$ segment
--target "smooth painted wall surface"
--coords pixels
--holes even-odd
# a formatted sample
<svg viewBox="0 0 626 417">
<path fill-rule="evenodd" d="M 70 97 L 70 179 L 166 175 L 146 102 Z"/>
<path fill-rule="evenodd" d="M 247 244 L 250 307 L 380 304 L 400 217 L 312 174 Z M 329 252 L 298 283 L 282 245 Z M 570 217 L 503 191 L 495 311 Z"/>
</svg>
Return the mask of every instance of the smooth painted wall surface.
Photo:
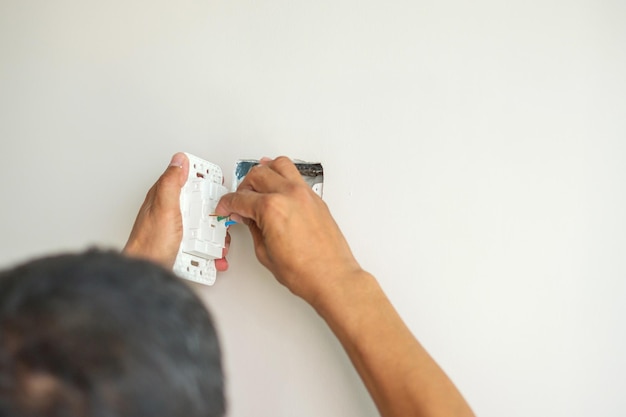
<svg viewBox="0 0 626 417">
<path fill-rule="evenodd" d="M 326 172 L 325 198 L 363 266 L 375 275 L 412 330 L 454 380 L 480 417 L 626 415 L 625 377 L 626 255 L 626 4 L 622 1 L 369 1 L 114 0 L 106 2 L 0 0 L 0 171 L 2 200 L 0 264 L 7 265 L 41 254 L 97 246 L 122 248 L 144 195 L 176 151 L 185 150 L 223 166 L 228 176 L 237 158 L 281 155 L 324 162 Z M 229 416 L 375 416 L 376 410 L 338 343 L 311 309 L 283 288 L 255 261 L 248 232 L 241 225 L 234 229 L 229 269 L 212 288 L 196 287 L 218 320 L 228 375 Z"/>
</svg>

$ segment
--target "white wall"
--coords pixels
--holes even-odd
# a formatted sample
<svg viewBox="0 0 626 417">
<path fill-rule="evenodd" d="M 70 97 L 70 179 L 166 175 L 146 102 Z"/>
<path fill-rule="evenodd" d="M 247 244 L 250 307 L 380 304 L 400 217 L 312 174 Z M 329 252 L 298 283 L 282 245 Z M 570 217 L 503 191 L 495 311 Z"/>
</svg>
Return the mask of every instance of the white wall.
<svg viewBox="0 0 626 417">
<path fill-rule="evenodd" d="M 464 1 L 244 0 L 112 0 L 107 2 L 0 0 L 0 190 L 2 194 L 0 263 L 6 265 L 40 254 L 96 245 L 121 249 L 146 191 L 178 149 L 194 153 L 230 169 L 237 158 L 285 155 L 324 162 L 326 172 L 325 198 L 365 268 L 374 273 L 413 331 L 456 382 L 480 417 L 626 415 L 625 377 L 626 257 L 626 5 L 620 0 Z M 247 231 L 240 225 L 233 232 L 231 267 L 212 288 L 198 288 L 217 318 L 226 356 L 230 416 L 373 416 L 377 413 L 339 345 L 311 309 L 280 286 L 256 263 Z"/>
</svg>

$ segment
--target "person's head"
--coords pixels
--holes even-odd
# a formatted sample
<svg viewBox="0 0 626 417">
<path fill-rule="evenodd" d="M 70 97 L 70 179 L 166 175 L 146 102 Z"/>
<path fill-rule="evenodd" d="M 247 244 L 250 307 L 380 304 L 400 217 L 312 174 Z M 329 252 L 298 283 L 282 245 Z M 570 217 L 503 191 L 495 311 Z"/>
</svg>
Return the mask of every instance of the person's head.
<svg viewBox="0 0 626 417">
<path fill-rule="evenodd" d="M 211 318 L 201 302 L 188 287 L 169 272 L 149 262 L 127 258 L 111 252 L 90 251 L 80 255 L 63 255 L 36 260 L 0 273 L 0 416 L 27 417 L 43 416 L 74 417 L 88 416 L 109 417 L 169 416 L 204 417 L 222 416 L 225 408 L 222 370 L 219 345 Z"/>
</svg>

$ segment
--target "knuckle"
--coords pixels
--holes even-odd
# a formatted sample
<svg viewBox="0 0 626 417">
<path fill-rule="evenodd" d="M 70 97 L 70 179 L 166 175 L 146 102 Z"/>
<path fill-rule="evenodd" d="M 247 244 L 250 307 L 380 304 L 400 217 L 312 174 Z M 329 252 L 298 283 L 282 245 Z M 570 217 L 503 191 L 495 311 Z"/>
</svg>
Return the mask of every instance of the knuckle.
<svg viewBox="0 0 626 417">
<path fill-rule="evenodd" d="M 284 163 L 292 164 L 292 161 L 286 156 L 283 155 L 278 157 L 274 160 L 275 163 L 280 164 L 286 164 Z"/>
<path fill-rule="evenodd" d="M 280 156 L 274 160 L 274 166 L 277 170 L 281 170 L 290 169 L 295 167 L 291 159 L 285 156 Z"/>
</svg>

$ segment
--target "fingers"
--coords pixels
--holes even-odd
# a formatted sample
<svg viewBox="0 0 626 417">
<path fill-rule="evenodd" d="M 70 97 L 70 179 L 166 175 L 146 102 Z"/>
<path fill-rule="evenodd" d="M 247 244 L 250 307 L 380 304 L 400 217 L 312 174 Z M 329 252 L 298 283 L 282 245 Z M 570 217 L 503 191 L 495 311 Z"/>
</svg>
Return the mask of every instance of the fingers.
<svg viewBox="0 0 626 417">
<path fill-rule="evenodd" d="M 222 257 L 225 258 L 228 254 L 230 247 L 231 241 L 231 237 L 229 232 L 227 232 L 226 235 L 225 242 L 225 246 L 222 253 Z"/>
<path fill-rule="evenodd" d="M 273 160 L 268 158 L 262 158 L 259 164 L 251 169 L 240 185 L 241 189 L 249 188 L 259 192 L 281 192 L 285 190 L 285 186 L 292 181 L 302 182 L 303 180 L 299 172 L 293 162 L 287 157 L 282 156 Z"/>
<path fill-rule="evenodd" d="M 231 237 L 229 233 L 227 231 L 225 242 L 225 247 L 223 250 L 221 259 L 216 259 L 215 262 L 215 266 L 218 272 L 223 272 L 227 270 L 229 266 L 229 264 L 226 258 L 227 255 L 229 250 L 231 241 Z"/>
<path fill-rule="evenodd" d="M 252 168 L 239 186 L 238 189 L 242 190 L 247 189 L 263 193 L 280 192 L 289 182 L 289 180 L 283 176 L 277 171 L 271 168 L 270 164 L 264 164 L 262 165 L 258 165 Z"/>
<path fill-rule="evenodd" d="M 259 165 L 252 168 L 240 185 L 237 192 L 225 195 L 219 203 L 216 209 L 216 213 L 222 215 L 232 215 L 236 216 L 236 220 L 243 220 L 243 218 L 258 220 L 256 211 L 258 204 L 262 202 L 263 194 L 280 193 L 286 193 L 292 190 L 294 184 L 305 183 L 296 167 L 290 159 L 286 157 L 280 157 L 273 160 L 266 158 L 262 158 Z"/>
<path fill-rule="evenodd" d="M 236 221 L 244 223 L 248 226 L 252 236 L 257 256 L 263 265 L 270 267 L 269 253 L 267 251 L 263 229 L 263 217 L 282 218 L 281 214 L 289 211 L 289 199 L 285 197 L 291 195 L 305 183 L 297 168 L 289 158 L 280 157 L 273 160 L 268 158 L 262 158 L 259 164 L 251 169 L 235 192 L 224 195 L 220 200 L 215 210 L 216 215 L 229 216 Z M 225 259 L 216 260 L 216 268 L 220 271 L 226 270 L 228 264 Z"/>
<path fill-rule="evenodd" d="M 282 176 L 288 179 L 293 180 L 297 179 L 302 180 L 301 176 L 299 172 L 293 162 L 288 158 L 284 156 L 281 156 L 267 163 L 267 166 L 277 172 Z"/>
<path fill-rule="evenodd" d="M 224 272 L 228 270 L 229 266 L 228 262 L 226 258 L 222 258 L 220 259 L 216 259 L 215 262 L 215 267 L 218 272 Z"/>
<path fill-rule="evenodd" d="M 224 195 L 220 200 L 215 210 L 216 214 L 225 216 L 234 214 L 241 218 L 247 218 L 255 221 L 257 220 L 256 209 L 259 201 L 264 195 L 251 190 L 245 189 L 237 192 Z"/>
</svg>

